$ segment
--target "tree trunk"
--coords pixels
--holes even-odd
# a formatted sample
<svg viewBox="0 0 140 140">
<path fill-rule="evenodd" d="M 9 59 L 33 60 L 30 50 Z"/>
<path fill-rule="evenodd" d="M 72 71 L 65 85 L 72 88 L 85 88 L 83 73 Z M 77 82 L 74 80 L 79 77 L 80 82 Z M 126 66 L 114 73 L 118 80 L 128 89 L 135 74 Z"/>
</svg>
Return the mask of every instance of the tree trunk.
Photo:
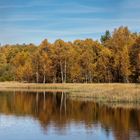
<svg viewBox="0 0 140 140">
<path fill-rule="evenodd" d="M 60 64 L 61 76 L 61 80 L 63 84 L 64 81 L 64 76 L 63 69 L 61 61 L 60 60 Z"/>
<path fill-rule="evenodd" d="M 46 82 L 46 77 L 44 73 L 43 80 L 44 85 Z"/>
<path fill-rule="evenodd" d="M 89 82 L 88 81 L 87 74 L 85 74 L 85 83 Z"/>
<path fill-rule="evenodd" d="M 46 77 L 45 68 L 45 64 L 43 67 L 43 81 L 44 85 L 46 81 Z"/>
<path fill-rule="evenodd" d="M 91 84 L 92 82 L 92 75 L 90 70 L 89 74 L 89 78 Z"/>
<path fill-rule="evenodd" d="M 39 80 L 39 75 L 37 71 L 36 73 L 36 81 L 38 84 Z"/>
<path fill-rule="evenodd" d="M 65 74 L 64 83 L 66 83 L 67 75 L 67 64 L 65 59 Z"/>
<path fill-rule="evenodd" d="M 108 83 L 110 83 L 110 74 L 108 69 L 107 72 L 107 78 L 108 76 L 107 80 L 108 78 Z"/>
<path fill-rule="evenodd" d="M 124 77 L 124 82 L 127 83 L 129 83 L 129 80 L 127 76 Z"/>
<path fill-rule="evenodd" d="M 51 82 L 56 83 L 57 78 L 56 80 L 56 74 L 57 73 L 53 72 L 53 81 Z"/>
<path fill-rule="evenodd" d="M 45 85 L 46 81 L 46 76 L 44 71 L 43 78 L 43 82 Z"/>
<path fill-rule="evenodd" d="M 53 77 L 53 83 L 56 83 L 56 77 L 57 76 Z"/>
</svg>

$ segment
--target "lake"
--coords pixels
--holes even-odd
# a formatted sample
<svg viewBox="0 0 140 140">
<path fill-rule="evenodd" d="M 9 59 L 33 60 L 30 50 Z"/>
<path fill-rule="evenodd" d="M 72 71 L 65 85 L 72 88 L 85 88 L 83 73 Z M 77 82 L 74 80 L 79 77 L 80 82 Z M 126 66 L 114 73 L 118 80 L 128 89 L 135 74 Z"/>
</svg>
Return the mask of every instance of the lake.
<svg viewBox="0 0 140 140">
<path fill-rule="evenodd" d="M 110 105 L 103 104 L 101 103 L 97 103 L 91 99 L 77 98 L 76 99 L 69 97 L 69 93 L 59 92 L 40 92 L 6 91 L 1 91 L 0 94 L 0 139 L 3 140 L 56 140 L 70 140 L 74 139 L 83 140 L 136 140 L 140 140 L 140 111 L 139 107 L 126 106 L 126 107 Z"/>
</svg>

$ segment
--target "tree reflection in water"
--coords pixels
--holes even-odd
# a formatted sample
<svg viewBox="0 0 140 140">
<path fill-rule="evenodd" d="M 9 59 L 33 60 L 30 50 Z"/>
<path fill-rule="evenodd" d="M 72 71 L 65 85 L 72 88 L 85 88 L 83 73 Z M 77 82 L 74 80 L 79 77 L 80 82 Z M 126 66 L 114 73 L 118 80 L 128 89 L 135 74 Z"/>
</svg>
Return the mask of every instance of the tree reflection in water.
<svg viewBox="0 0 140 140">
<path fill-rule="evenodd" d="M 107 135 L 108 135 L 110 131 L 112 132 L 116 140 L 125 140 L 140 136 L 140 111 L 139 109 L 131 108 L 123 108 L 119 107 L 113 108 L 106 105 L 100 104 L 93 101 L 74 100 L 70 98 L 68 93 L 60 92 L 47 92 L 42 92 L 0 92 L 0 112 L 1 114 L 18 116 L 30 116 L 38 120 L 44 131 L 47 132 L 48 128 L 51 124 L 53 124 L 58 132 L 61 132 L 66 130 L 64 129 L 72 123 L 76 124 L 80 124 L 81 123 L 85 125 L 86 129 L 93 129 L 93 125 L 96 129 L 96 126 L 100 125 Z"/>
</svg>

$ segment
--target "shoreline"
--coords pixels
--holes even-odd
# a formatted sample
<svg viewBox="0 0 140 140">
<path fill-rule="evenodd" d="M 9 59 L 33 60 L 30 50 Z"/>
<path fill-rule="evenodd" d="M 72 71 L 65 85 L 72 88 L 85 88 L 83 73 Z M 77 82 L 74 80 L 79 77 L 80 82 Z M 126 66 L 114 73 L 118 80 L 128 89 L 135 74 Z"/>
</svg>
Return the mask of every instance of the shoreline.
<svg viewBox="0 0 140 140">
<path fill-rule="evenodd" d="M 68 92 L 70 97 L 79 98 L 92 98 L 100 102 L 119 102 L 126 103 L 124 102 L 131 103 L 139 103 L 140 105 L 140 84 L 134 84 L 136 83 L 130 84 L 132 83 L 127 84 L 121 83 L 97 83 L 89 84 L 83 83 L 85 84 L 75 83 L 67 83 L 61 84 L 63 83 L 49 84 L 42 84 L 28 83 L 10 82 L 0 82 L 0 91 L 20 91 L 27 92 L 25 91 L 32 92 L 55 92 Z"/>
</svg>

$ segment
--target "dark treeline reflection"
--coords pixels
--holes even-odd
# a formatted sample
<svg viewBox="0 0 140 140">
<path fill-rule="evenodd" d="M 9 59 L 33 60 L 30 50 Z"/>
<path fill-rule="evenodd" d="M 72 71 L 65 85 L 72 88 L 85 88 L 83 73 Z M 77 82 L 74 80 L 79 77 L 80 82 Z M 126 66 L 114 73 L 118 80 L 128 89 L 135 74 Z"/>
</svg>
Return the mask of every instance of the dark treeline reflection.
<svg viewBox="0 0 140 140">
<path fill-rule="evenodd" d="M 2 114 L 20 116 L 30 116 L 38 120 L 40 123 L 44 131 L 47 133 L 48 128 L 51 123 L 53 123 L 53 124 L 58 131 L 63 131 L 69 124 L 73 123 L 77 125 L 82 123 L 83 124 L 84 124 L 86 129 L 92 129 L 97 127 L 95 126 L 101 125 L 102 129 L 106 131 L 107 136 L 109 132 L 112 132 L 115 139 L 120 140 L 125 140 L 140 136 L 140 110 L 136 109 L 128 108 L 111 108 L 111 107 L 96 103 L 92 101 L 73 100 L 68 97 L 70 96 L 66 93 L 60 93 L 52 92 L 54 93 L 44 92 L 39 93 L 31 92 L 33 93 L 23 92 L 0 92 L 0 113 Z"/>
</svg>

